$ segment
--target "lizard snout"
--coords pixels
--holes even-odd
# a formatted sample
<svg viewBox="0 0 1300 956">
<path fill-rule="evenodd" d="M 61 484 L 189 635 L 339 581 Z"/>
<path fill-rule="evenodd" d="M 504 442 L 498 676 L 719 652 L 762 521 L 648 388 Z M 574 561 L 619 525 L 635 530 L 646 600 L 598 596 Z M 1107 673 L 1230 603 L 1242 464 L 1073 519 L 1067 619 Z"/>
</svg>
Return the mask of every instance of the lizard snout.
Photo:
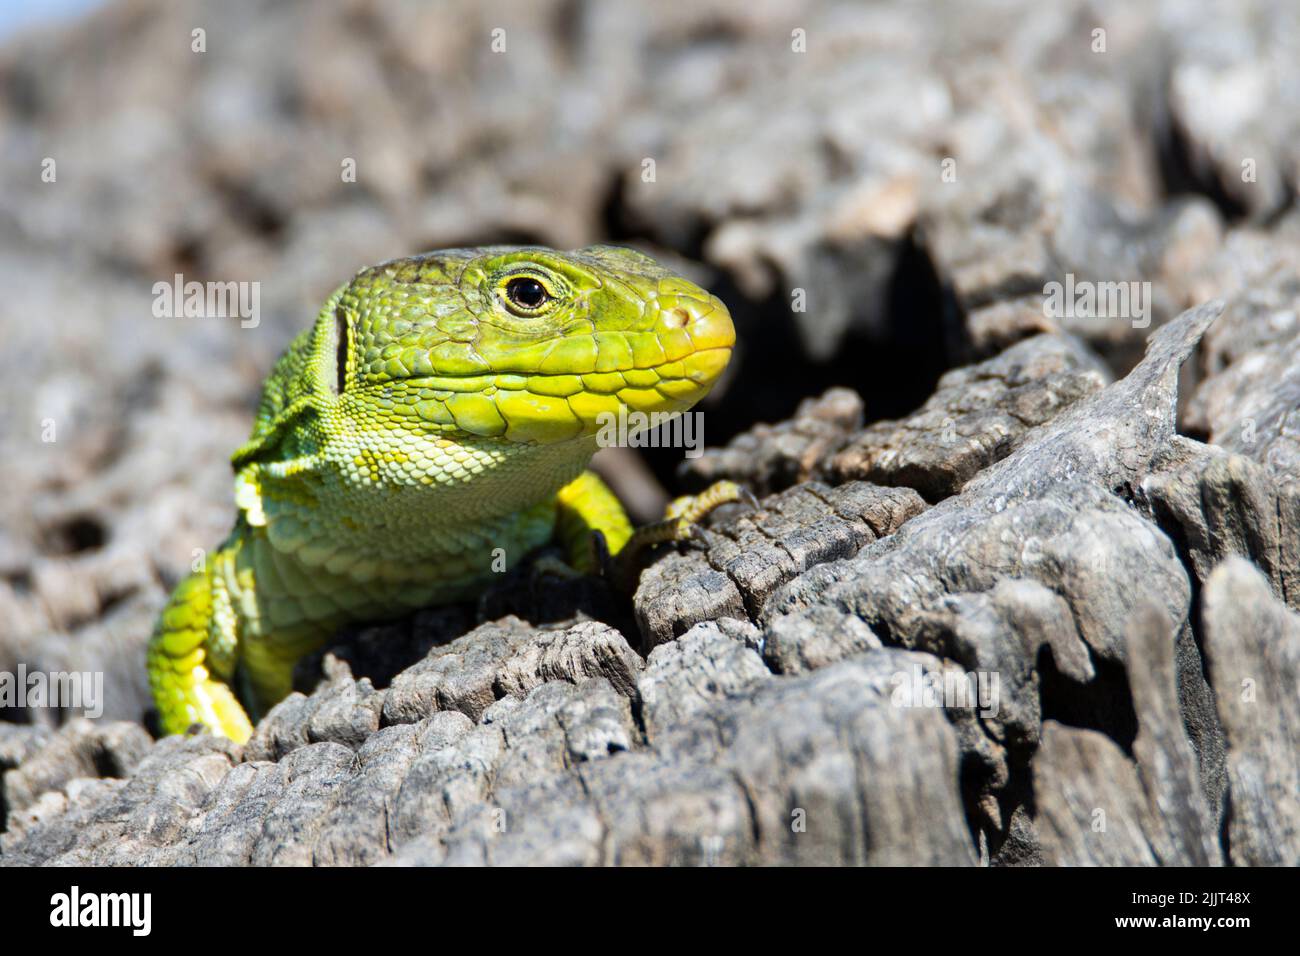
<svg viewBox="0 0 1300 956">
<path fill-rule="evenodd" d="M 720 299 L 692 285 L 688 291 L 676 292 L 660 296 L 659 336 L 669 362 L 661 369 L 666 377 L 680 379 L 683 384 L 690 383 L 694 388 L 684 388 L 680 396 L 691 404 L 703 397 L 727 366 L 736 340 L 735 329 L 728 310 Z"/>
</svg>

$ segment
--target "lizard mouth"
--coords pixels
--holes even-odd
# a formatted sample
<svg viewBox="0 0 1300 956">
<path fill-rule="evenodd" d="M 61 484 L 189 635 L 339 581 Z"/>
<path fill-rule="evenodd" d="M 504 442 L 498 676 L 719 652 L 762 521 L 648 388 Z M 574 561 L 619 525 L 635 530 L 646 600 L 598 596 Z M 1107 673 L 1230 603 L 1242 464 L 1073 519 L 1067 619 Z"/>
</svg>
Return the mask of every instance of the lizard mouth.
<svg viewBox="0 0 1300 956">
<path fill-rule="evenodd" d="M 506 360 L 483 374 L 422 376 L 405 379 L 404 388 L 412 392 L 418 417 L 483 437 L 503 437 L 511 441 L 548 444 L 594 435 L 614 417 L 632 412 L 667 416 L 687 411 L 707 394 L 727 366 L 736 338 L 728 310 L 715 296 L 707 300 L 677 301 L 671 308 L 661 309 L 653 332 L 598 331 L 583 337 L 595 345 L 557 347 L 571 339 L 557 339 L 550 352 L 529 363 L 529 369 Z"/>
</svg>

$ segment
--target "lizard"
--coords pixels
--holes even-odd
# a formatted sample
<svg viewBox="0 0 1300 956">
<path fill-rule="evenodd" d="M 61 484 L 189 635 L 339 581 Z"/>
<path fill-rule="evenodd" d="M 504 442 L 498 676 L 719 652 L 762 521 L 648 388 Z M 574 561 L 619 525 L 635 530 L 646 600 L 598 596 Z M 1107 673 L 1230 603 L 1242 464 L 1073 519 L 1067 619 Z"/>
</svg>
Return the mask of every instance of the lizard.
<svg viewBox="0 0 1300 956">
<path fill-rule="evenodd" d="M 499 246 L 441 250 L 366 267 L 330 295 L 314 323 L 292 340 L 264 383 L 251 436 L 232 456 L 237 516 L 229 536 L 180 581 L 161 612 L 147 647 L 147 671 L 162 731 L 172 735 L 199 727 L 244 744 L 256 720 L 291 691 L 294 662 L 329 641 L 344 623 L 392 618 L 423 607 L 471 599 L 486 587 L 506 555 L 511 561 L 548 543 L 560 544 L 572 573 L 598 573 L 602 555 L 623 558 L 650 544 L 689 537 L 706 511 L 743 493 L 729 481 L 673 502 L 664 521 L 636 530 L 614 493 L 588 466 L 610 415 L 684 413 L 708 393 L 728 364 L 736 338 L 730 314 L 720 299 L 637 250 L 597 244 L 565 253 L 538 246 Z"/>
</svg>

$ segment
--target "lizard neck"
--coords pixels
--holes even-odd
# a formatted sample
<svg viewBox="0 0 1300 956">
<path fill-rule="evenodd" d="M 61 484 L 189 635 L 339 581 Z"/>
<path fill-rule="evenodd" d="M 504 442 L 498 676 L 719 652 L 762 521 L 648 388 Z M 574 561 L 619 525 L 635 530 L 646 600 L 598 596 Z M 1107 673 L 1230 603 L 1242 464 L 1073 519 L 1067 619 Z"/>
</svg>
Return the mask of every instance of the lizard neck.
<svg viewBox="0 0 1300 956">
<path fill-rule="evenodd" d="M 558 491 L 581 473 L 596 450 L 596 440 L 590 437 L 552 444 L 528 445 L 496 439 L 447 435 L 402 445 L 402 453 L 367 451 L 355 455 L 349 448 L 340 455 L 325 451 L 326 464 L 314 477 L 318 498 L 329 515 L 348 518 L 350 524 L 384 531 L 398 525 L 434 532 L 507 516 L 551 500 Z"/>
<path fill-rule="evenodd" d="M 259 517 L 252 508 L 244 511 L 250 524 L 265 526 L 267 540 L 277 551 L 295 558 L 306 567 L 379 569 L 387 577 L 421 576 L 453 563 L 488 569 L 494 549 L 503 548 L 512 561 L 549 540 L 554 522 L 556 492 L 582 472 L 597 447 L 594 437 L 544 445 L 526 445 L 489 439 L 441 436 L 426 441 L 402 443 L 402 454 L 325 448 L 312 465 L 281 477 L 265 470 L 254 476 Z"/>
</svg>

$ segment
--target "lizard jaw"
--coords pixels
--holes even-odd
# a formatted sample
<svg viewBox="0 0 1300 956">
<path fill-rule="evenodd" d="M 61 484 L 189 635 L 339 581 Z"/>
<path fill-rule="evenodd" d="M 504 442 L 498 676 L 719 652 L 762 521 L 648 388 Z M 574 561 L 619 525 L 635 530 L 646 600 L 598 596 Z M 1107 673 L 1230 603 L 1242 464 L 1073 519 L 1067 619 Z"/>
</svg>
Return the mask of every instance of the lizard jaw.
<svg viewBox="0 0 1300 956">
<path fill-rule="evenodd" d="M 664 302 L 646 303 L 659 309 L 655 331 L 664 360 L 637 368 L 632 350 L 617 330 L 591 333 L 596 342 L 596 360 L 588 365 L 589 371 L 495 372 L 473 375 L 422 376 L 403 380 L 403 390 L 414 392 L 412 405 L 419 419 L 481 437 L 524 443 L 548 444 L 596 435 L 612 419 L 632 412 L 652 416 L 686 412 L 708 393 L 728 365 L 735 341 L 735 329 L 724 303 L 704 292 L 699 296 L 674 295 Z"/>
</svg>

